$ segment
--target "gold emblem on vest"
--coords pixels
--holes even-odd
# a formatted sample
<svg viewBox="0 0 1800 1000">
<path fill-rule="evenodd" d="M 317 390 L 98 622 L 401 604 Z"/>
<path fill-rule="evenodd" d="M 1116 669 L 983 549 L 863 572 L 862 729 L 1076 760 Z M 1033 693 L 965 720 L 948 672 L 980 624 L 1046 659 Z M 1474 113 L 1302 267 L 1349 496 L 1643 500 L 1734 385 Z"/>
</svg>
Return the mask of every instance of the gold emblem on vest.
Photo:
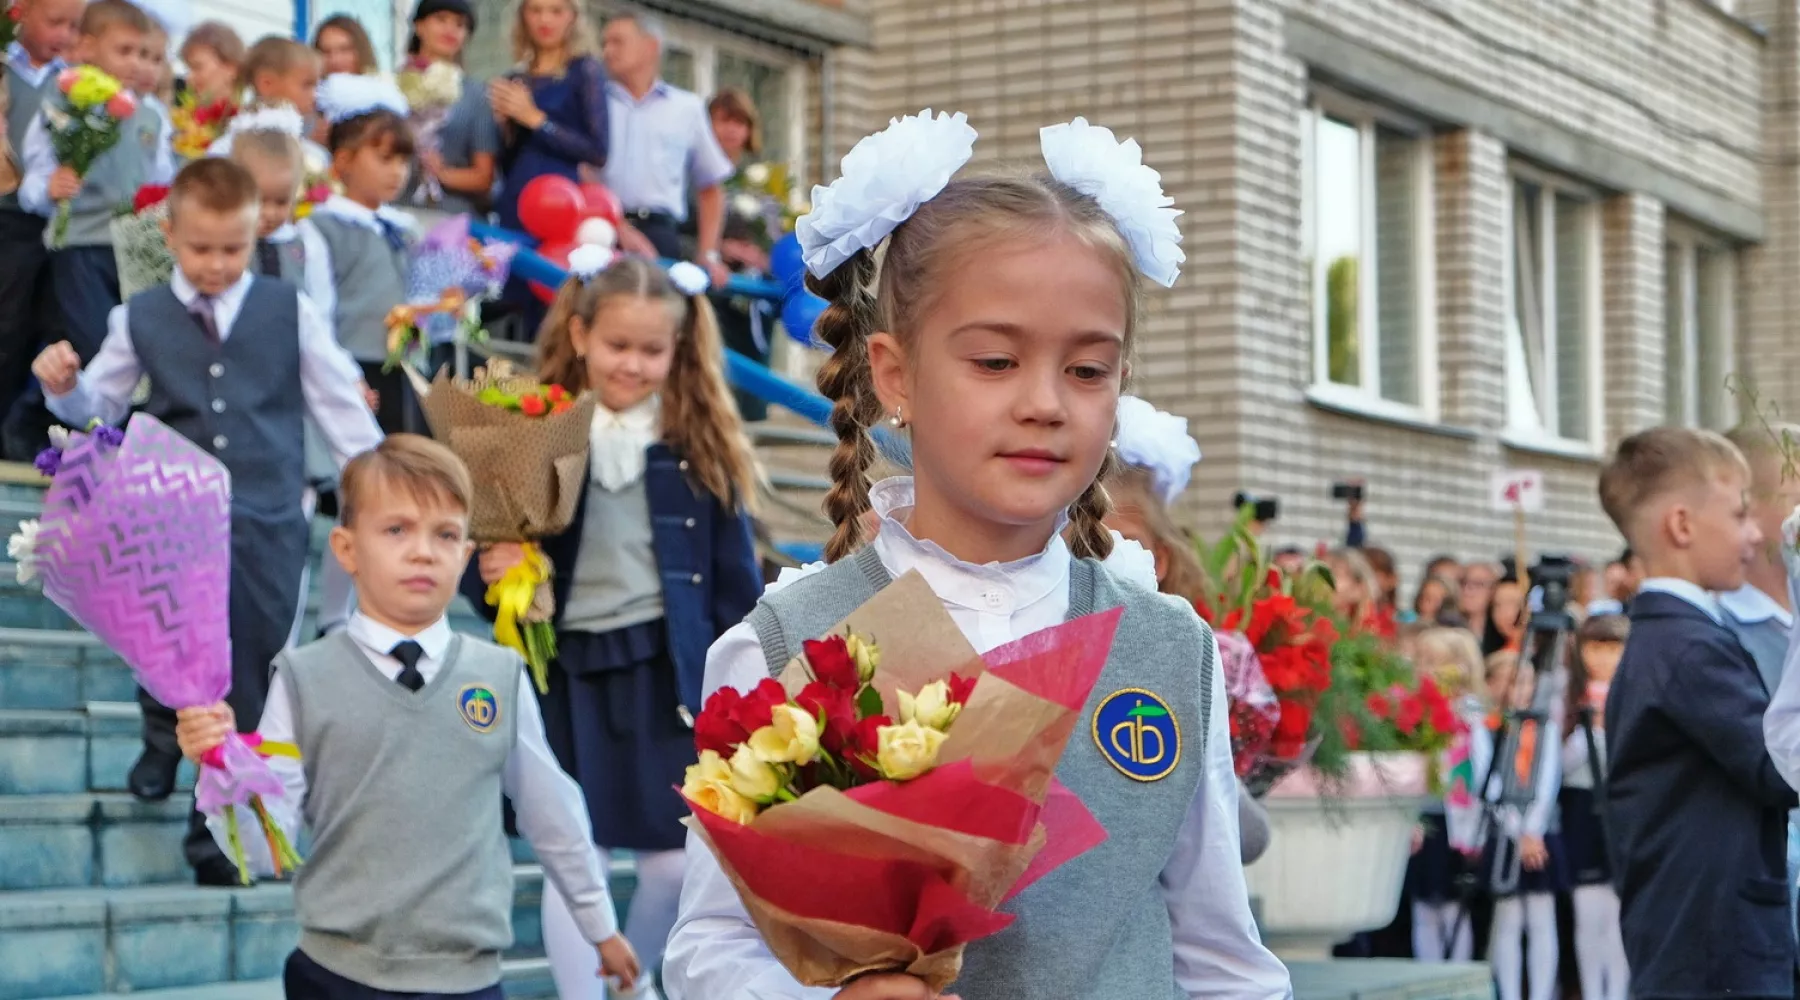
<svg viewBox="0 0 1800 1000">
<path fill-rule="evenodd" d="M 1158 695 L 1145 689 L 1127 688 L 1108 695 L 1095 711 L 1092 722 L 1093 737 L 1102 754 L 1119 771 L 1136 781 L 1149 782 L 1167 777 L 1178 765 L 1181 754 L 1181 741 L 1178 721 L 1166 702 Z"/>
</svg>

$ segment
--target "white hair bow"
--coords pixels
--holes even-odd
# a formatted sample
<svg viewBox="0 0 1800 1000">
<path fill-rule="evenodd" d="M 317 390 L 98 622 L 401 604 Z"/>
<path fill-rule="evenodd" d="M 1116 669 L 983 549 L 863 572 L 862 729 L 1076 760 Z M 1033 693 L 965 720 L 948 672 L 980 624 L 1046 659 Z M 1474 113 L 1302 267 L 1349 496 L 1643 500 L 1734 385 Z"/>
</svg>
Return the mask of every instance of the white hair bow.
<svg viewBox="0 0 1800 1000">
<path fill-rule="evenodd" d="M 233 117 L 227 129 L 227 135 L 233 136 L 248 132 L 278 132 L 300 139 L 305 135 L 305 122 L 300 113 L 289 105 L 276 105 L 242 112 Z"/>
<path fill-rule="evenodd" d="M 1119 458 L 1128 465 L 1149 470 L 1153 489 L 1165 504 L 1172 504 L 1188 485 L 1192 468 L 1202 458 L 1200 446 L 1188 432 L 1188 420 L 1157 409 L 1150 403 L 1136 396 L 1120 396 L 1117 412 L 1117 436 L 1114 444 Z"/>
<path fill-rule="evenodd" d="M 407 100 L 394 84 L 381 78 L 362 74 L 332 74 L 318 85 L 316 102 L 320 112 L 328 122 L 334 125 L 359 116 L 382 110 L 404 117 L 408 115 L 409 107 Z"/>
<path fill-rule="evenodd" d="M 1175 219 L 1181 214 L 1162 190 L 1159 173 L 1142 162 L 1142 150 L 1135 140 L 1118 141 L 1110 129 L 1090 124 L 1080 116 L 1069 122 L 1040 129 L 1040 144 L 1050 172 L 1056 179 L 1094 198 L 1124 234 L 1141 273 L 1166 288 L 1173 284 L 1186 257 L 1180 247 L 1182 236 Z"/>
<path fill-rule="evenodd" d="M 613 252 L 603 247 L 584 243 L 568 253 L 568 269 L 571 275 L 584 282 L 591 281 L 611 264 L 615 256 Z"/>
<path fill-rule="evenodd" d="M 711 282 L 710 277 L 704 269 L 690 262 L 678 261 L 669 267 L 667 273 L 672 285 L 685 296 L 692 297 L 704 294 L 710 288 Z"/>
</svg>

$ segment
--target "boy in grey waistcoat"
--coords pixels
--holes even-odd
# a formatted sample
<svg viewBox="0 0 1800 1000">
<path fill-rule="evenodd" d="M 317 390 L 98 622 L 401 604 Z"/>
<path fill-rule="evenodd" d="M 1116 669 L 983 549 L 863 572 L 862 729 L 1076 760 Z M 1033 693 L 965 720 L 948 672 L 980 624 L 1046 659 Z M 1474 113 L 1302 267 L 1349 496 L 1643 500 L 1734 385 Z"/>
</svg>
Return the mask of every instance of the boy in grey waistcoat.
<svg viewBox="0 0 1800 1000">
<path fill-rule="evenodd" d="M 22 178 L 21 160 L 27 128 L 37 113 L 57 74 L 67 66 L 63 58 L 73 45 L 82 12 L 82 0 L 14 0 L 18 17 L 16 38 L 6 49 L 0 99 L 5 108 L 6 146 L 0 172 L 0 262 L 0 300 L 9 306 L 0 312 L 0 417 L 5 417 L 28 385 L 30 363 L 56 310 L 45 276 L 47 253 L 43 240 L 46 219 L 21 208 L 16 191 Z M 22 452 L 6 457 L 24 459 Z"/>
<path fill-rule="evenodd" d="M 84 178 L 56 159 L 43 109 L 29 124 L 24 147 L 25 175 L 18 193 L 21 204 L 28 210 L 48 218 L 63 200 L 71 203 L 71 215 L 64 245 L 52 251 L 50 261 L 56 296 L 70 342 L 85 362 L 97 353 L 106 334 L 109 312 L 121 302 L 118 270 L 112 244 L 111 221 L 120 211 L 129 211 L 141 185 L 169 183 L 175 172 L 170 123 L 147 102 L 139 102 L 135 115 L 120 124 L 119 140 L 93 162 Z M 74 57 L 128 84 L 141 76 L 147 42 L 154 29 L 148 14 L 127 0 L 94 0 L 84 11 Z M 65 98 L 54 92 L 45 100 L 60 103 Z"/>
<path fill-rule="evenodd" d="M 269 809 L 282 828 L 296 832 L 302 819 L 313 835 L 312 855 L 298 873 L 294 895 L 302 936 L 283 977 L 287 1000 L 385 1000 L 399 994 L 502 1000 L 500 958 L 511 944 L 512 864 L 502 822 L 502 792 L 513 801 L 518 825 L 599 955 L 602 972 L 630 990 L 639 972 L 637 958 L 618 930 L 607 883 L 580 791 L 549 750 L 536 698 L 517 653 L 493 643 L 452 633 L 445 615 L 473 549 L 466 532 L 472 484 L 467 469 L 447 448 L 425 437 L 398 434 L 351 461 L 342 474 L 342 521 L 330 538 L 333 552 L 356 580 L 359 605 L 347 630 L 281 656 L 260 731 L 264 739 L 297 745 L 301 760 L 271 761 L 286 791 Z M 221 742 L 234 724 L 228 704 L 182 711 L 179 732 L 183 752 L 196 760 Z"/>
<path fill-rule="evenodd" d="M 171 284 L 148 289 L 112 312 L 105 341 L 85 371 L 73 346 L 64 341 L 47 348 L 34 366 L 54 414 L 71 426 L 123 422 L 141 376 L 150 376 L 150 394 L 143 408 L 224 462 L 232 478 L 230 615 L 233 678 L 230 698 L 239 719 L 254 728 L 268 690 L 268 664 L 286 643 L 295 617 L 310 533 L 301 502 L 305 491 L 302 419 L 311 417 L 340 464 L 379 442 L 381 435 L 357 386 L 357 370 L 312 304 L 293 285 L 248 273 L 258 202 L 256 183 L 240 165 L 209 158 L 186 166 L 170 191 L 167 238 L 178 265 Z M 133 790 L 154 798 L 170 795 L 178 756 L 173 713 L 140 692 L 145 714 L 145 753 L 132 775 Z M 239 873 L 214 844 L 197 813 L 187 838 L 187 855 L 201 885 L 236 885 Z"/>
</svg>

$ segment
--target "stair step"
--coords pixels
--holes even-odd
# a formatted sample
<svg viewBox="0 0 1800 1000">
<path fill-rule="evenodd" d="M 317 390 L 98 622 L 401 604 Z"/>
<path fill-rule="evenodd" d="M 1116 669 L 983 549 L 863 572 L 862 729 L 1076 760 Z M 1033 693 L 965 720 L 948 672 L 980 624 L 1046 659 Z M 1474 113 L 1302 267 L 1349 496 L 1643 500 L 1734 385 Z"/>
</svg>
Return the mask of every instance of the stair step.
<svg viewBox="0 0 1800 1000">
<path fill-rule="evenodd" d="M 98 993 L 66 998 L 66 1000 L 200 1000 L 283 1000 L 284 994 L 280 979 L 265 979 L 256 981 L 223 983 L 206 986 L 192 986 L 161 990 L 134 991 L 130 993 Z M 557 1000 L 548 960 L 540 958 L 509 959 L 502 964 L 503 984 L 508 1000 Z"/>
<path fill-rule="evenodd" d="M 0 970 L 0 1000 L 35 1000 L 39 998 L 178 989 L 183 998 L 197 995 L 197 989 L 241 980 L 258 981 L 276 978 L 298 939 L 291 885 L 272 884 L 236 889 L 183 886 L 80 889 L 0 893 Z M 543 954 L 539 912 L 544 874 L 536 865 L 515 865 L 514 946 L 508 957 L 526 960 Z M 522 964 L 513 969 L 523 984 L 538 967 Z"/>
<path fill-rule="evenodd" d="M 770 485 L 781 490 L 829 491 L 832 484 L 830 479 L 824 476 L 774 469 L 765 471 Z"/>
<path fill-rule="evenodd" d="M 125 791 L 128 773 L 141 751 L 142 712 L 135 703 L 98 702 L 87 705 L 84 711 L 0 709 L 0 796 L 66 794 Z M 184 762 L 178 771 L 178 789 L 192 789 L 194 769 Z"/>
<path fill-rule="evenodd" d="M 160 803 L 143 803 L 126 794 L 89 793 L 85 794 L 0 796 L 0 890 L 41 890 L 141 886 L 184 882 L 191 878 L 181 849 L 192 802 L 191 796 L 179 795 Z"/>
</svg>

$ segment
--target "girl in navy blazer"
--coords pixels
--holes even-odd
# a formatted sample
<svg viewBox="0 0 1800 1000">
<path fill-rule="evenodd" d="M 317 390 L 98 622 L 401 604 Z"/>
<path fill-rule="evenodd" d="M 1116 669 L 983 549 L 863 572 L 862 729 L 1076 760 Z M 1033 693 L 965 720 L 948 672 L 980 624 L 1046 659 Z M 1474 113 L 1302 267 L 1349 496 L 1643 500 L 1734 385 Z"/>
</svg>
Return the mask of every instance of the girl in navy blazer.
<svg viewBox="0 0 1800 1000">
<path fill-rule="evenodd" d="M 747 507 L 756 484 L 754 460 L 723 375 L 721 342 L 700 268 L 683 264 L 669 272 L 635 257 L 610 262 L 593 247 L 571 254 L 571 277 L 562 287 L 539 336 L 539 378 L 575 391 L 591 388 L 597 395 L 586 489 L 569 530 L 543 543 L 554 569 L 558 657 L 541 702 L 550 747 L 585 792 L 598 845 L 636 851 L 637 883 L 624 931 L 648 969 L 656 967 L 676 915 L 683 867 L 685 806 L 675 791 L 694 755 L 691 721 L 699 709 L 706 649 L 753 607 L 763 588 Z M 602 996 L 592 954 L 555 887 L 545 884 L 543 906 L 544 939 L 563 1000 Z M 495 581 L 522 558 L 516 545 L 495 545 L 482 553 L 479 568 L 483 581 Z"/>
</svg>

